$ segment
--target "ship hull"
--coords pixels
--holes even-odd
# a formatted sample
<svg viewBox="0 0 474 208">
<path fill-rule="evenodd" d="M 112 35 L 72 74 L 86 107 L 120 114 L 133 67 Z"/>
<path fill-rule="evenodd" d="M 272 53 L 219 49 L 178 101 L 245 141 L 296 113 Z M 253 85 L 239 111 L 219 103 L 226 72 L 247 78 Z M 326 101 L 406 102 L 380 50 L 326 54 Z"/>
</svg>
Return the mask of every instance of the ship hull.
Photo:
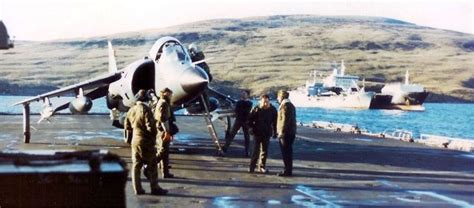
<svg viewBox="0 0 474 208">
<path fill-rule="evenodd" d="M 397 110 L 416 111 L 425 111 L 423 104 L 427 97 L 429 93 L 425 91 L 423 92 L 416 92 L 408 93 L 400 98 L 394 100 L 392 95 L 379 94 L 375 95 L 370 105 L 370 109 L 393 109 Z"/>
<path fill-rule="evenodd" d="M 389 106 L 391 106 L 392 96 L 393 95 L 376 94 L 373 98 L 370 105 L 370 109 L 383 109 Z"/>
<path fill-rule="evenodd" d="M 343 95 L 343 94 L 339 95 L 327 96 L 307 96 L 305 93 L 297 91 L 290 91 L 290 98 L 293 104 L 297 107 L 311 107 L 320 108 L 343 109 L 369 109 L 372 98 L 374 94 L 373 92 L 357 92 Z"/>
</svg>

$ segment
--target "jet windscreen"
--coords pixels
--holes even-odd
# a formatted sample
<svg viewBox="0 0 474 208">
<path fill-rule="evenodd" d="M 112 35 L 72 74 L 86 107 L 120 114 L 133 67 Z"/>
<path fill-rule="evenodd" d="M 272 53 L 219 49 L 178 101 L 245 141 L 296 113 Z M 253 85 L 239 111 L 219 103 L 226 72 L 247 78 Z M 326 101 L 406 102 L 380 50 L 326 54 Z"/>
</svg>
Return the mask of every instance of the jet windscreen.
<svg viewBox="0 0 474 208">
<path fill-rule="evenodd" d="M 163 51 L 163 55 L 170 58 L 170 59 L 174 61 L 185 62 L 187 61 L 187 57 L 185 52 L 182 46 L 178 44 L 174 43 L 168 43 L 164 46 Z"/>
</svg>

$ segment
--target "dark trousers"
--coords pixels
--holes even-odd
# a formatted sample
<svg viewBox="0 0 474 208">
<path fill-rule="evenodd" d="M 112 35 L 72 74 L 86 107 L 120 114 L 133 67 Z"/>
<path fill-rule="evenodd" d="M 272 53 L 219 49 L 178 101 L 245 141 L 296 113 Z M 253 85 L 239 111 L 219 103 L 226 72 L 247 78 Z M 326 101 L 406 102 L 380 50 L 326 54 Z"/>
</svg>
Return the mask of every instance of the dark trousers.
<svg viewBox="0 0 474 208">
<path fill-rule="evenodd" d="M 279 139 L 280 147 L 284 164 L 284 173 L 292 175 L 293 159 L 293 143 L 295 139 L 295 135 L 289 135 L 288 136 L 284 136 L 284 137 Z"/>
<path fill-rule="evenodd" d="M 254 147 L 250 163 L 250 169 L 253 170 L 256 168 L 257 161 L 260 159 L 259 166 L 259 168 L 265 168 L 266 164 L 266 161 L 268 153 L 268 149 L 270 138 L 271 137 L 256 137 L 255 135 L 254 140 L 255 140 Z"/>
<path fill-rule="evenodd" d="M 234 139 L 239 129 L 242 128 L 244 136 L 244 140 L 245 152 L 248 153 L 249 143 L 249 138 L 250 138 L 248 130 L 248 126 L 245 120 L 243 119 L 235 119 L 234 123 L 230 132 L 229 135 L 226 136 L 226 142 L 223 148 L 225 149 L 229 149 L 228 148 Z"/>
</svg>

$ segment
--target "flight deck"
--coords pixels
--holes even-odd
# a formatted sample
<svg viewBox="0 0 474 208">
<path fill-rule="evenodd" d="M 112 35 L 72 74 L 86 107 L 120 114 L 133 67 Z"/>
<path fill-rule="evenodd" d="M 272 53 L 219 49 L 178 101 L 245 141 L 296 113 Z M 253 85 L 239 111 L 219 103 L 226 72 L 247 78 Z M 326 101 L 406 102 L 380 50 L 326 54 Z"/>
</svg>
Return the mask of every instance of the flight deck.
<svg viewBox="0 0 474 208">
<path fill-rule="evenodd" d="M 275 175 L 284 168 L 277 140 L 271 139 L 267 164 L 269 174 L 247 173 L 250 158 L 244 157 L 243 144 L 243 136 L 239 133 L 224 157 L 216 156 L 216 148 L 211 139 L 204 118 L 195 116 L 190 117 L 178 116 L 176 121 L 181 130 L 173 142 L 170 158 L 171 171 L 176 177 L 169 179 L 159 178 L 159 184 L 170 192 L 165 196 L 142 195 L 138 196 L 133 194 L 130 173 L 126 184 L 126 207 L 143 207 L 154 206 L 177 207 L 304 207 L 389 206 L 444 207 L 474 207 L 474 153 L 434 148 L 418 144 L 354 134 L 342 133 L 299 126 L 294 148 L 294 162 L 293 177 L 279 177 Z M 0 118 L 0 146 L 3 151 L 20 150 L 106 150 L 119 155 L 131 169 L 130 148 L 123 140 L 122 130 L 112 126 L 107 115 L 56 116 L 52 123 L 31 124 L 31 139 L 29 144 L 23 143 L 22 124 L 22 116 L 2 116 Z M 224 122 L 215 121 L 218 136 L 223 143 Z M 142 175 L 144 188 L 149 193 L 148 180 Z M 38 116 L 32 114 L 32 120 L 38 120 Z"/>
</svg>

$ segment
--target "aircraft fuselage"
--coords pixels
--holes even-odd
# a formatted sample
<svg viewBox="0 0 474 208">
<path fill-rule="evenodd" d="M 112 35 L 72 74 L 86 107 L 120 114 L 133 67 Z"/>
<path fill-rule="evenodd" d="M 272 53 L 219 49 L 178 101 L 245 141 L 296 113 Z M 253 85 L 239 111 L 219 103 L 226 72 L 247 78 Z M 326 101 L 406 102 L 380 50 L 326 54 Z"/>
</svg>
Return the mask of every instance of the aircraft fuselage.
<svg viewBox="0 0 474 208">
<path fill-rule="evenodd" d="M 173 91 L 172 104 L 174 106 L 181 105 L 193 100 L 203 92 L 207 87 L 209 79 L 205 71 L 191 62 L 190 56 L 187 50 L 177 39 L 170 37 L 164 37 L 156 41 L 149 53 L 149 56 L 134 62 L 123 69 L 121 73 L 121 78 L 109 85 L 109 92 L 107 96 L 108 108 L 115 108 L 125 113 L 136 101 L 135 94 L 141 89 L 147 90 L 152 89 L 158 92 L 166 87 Z"/>
</svg>

